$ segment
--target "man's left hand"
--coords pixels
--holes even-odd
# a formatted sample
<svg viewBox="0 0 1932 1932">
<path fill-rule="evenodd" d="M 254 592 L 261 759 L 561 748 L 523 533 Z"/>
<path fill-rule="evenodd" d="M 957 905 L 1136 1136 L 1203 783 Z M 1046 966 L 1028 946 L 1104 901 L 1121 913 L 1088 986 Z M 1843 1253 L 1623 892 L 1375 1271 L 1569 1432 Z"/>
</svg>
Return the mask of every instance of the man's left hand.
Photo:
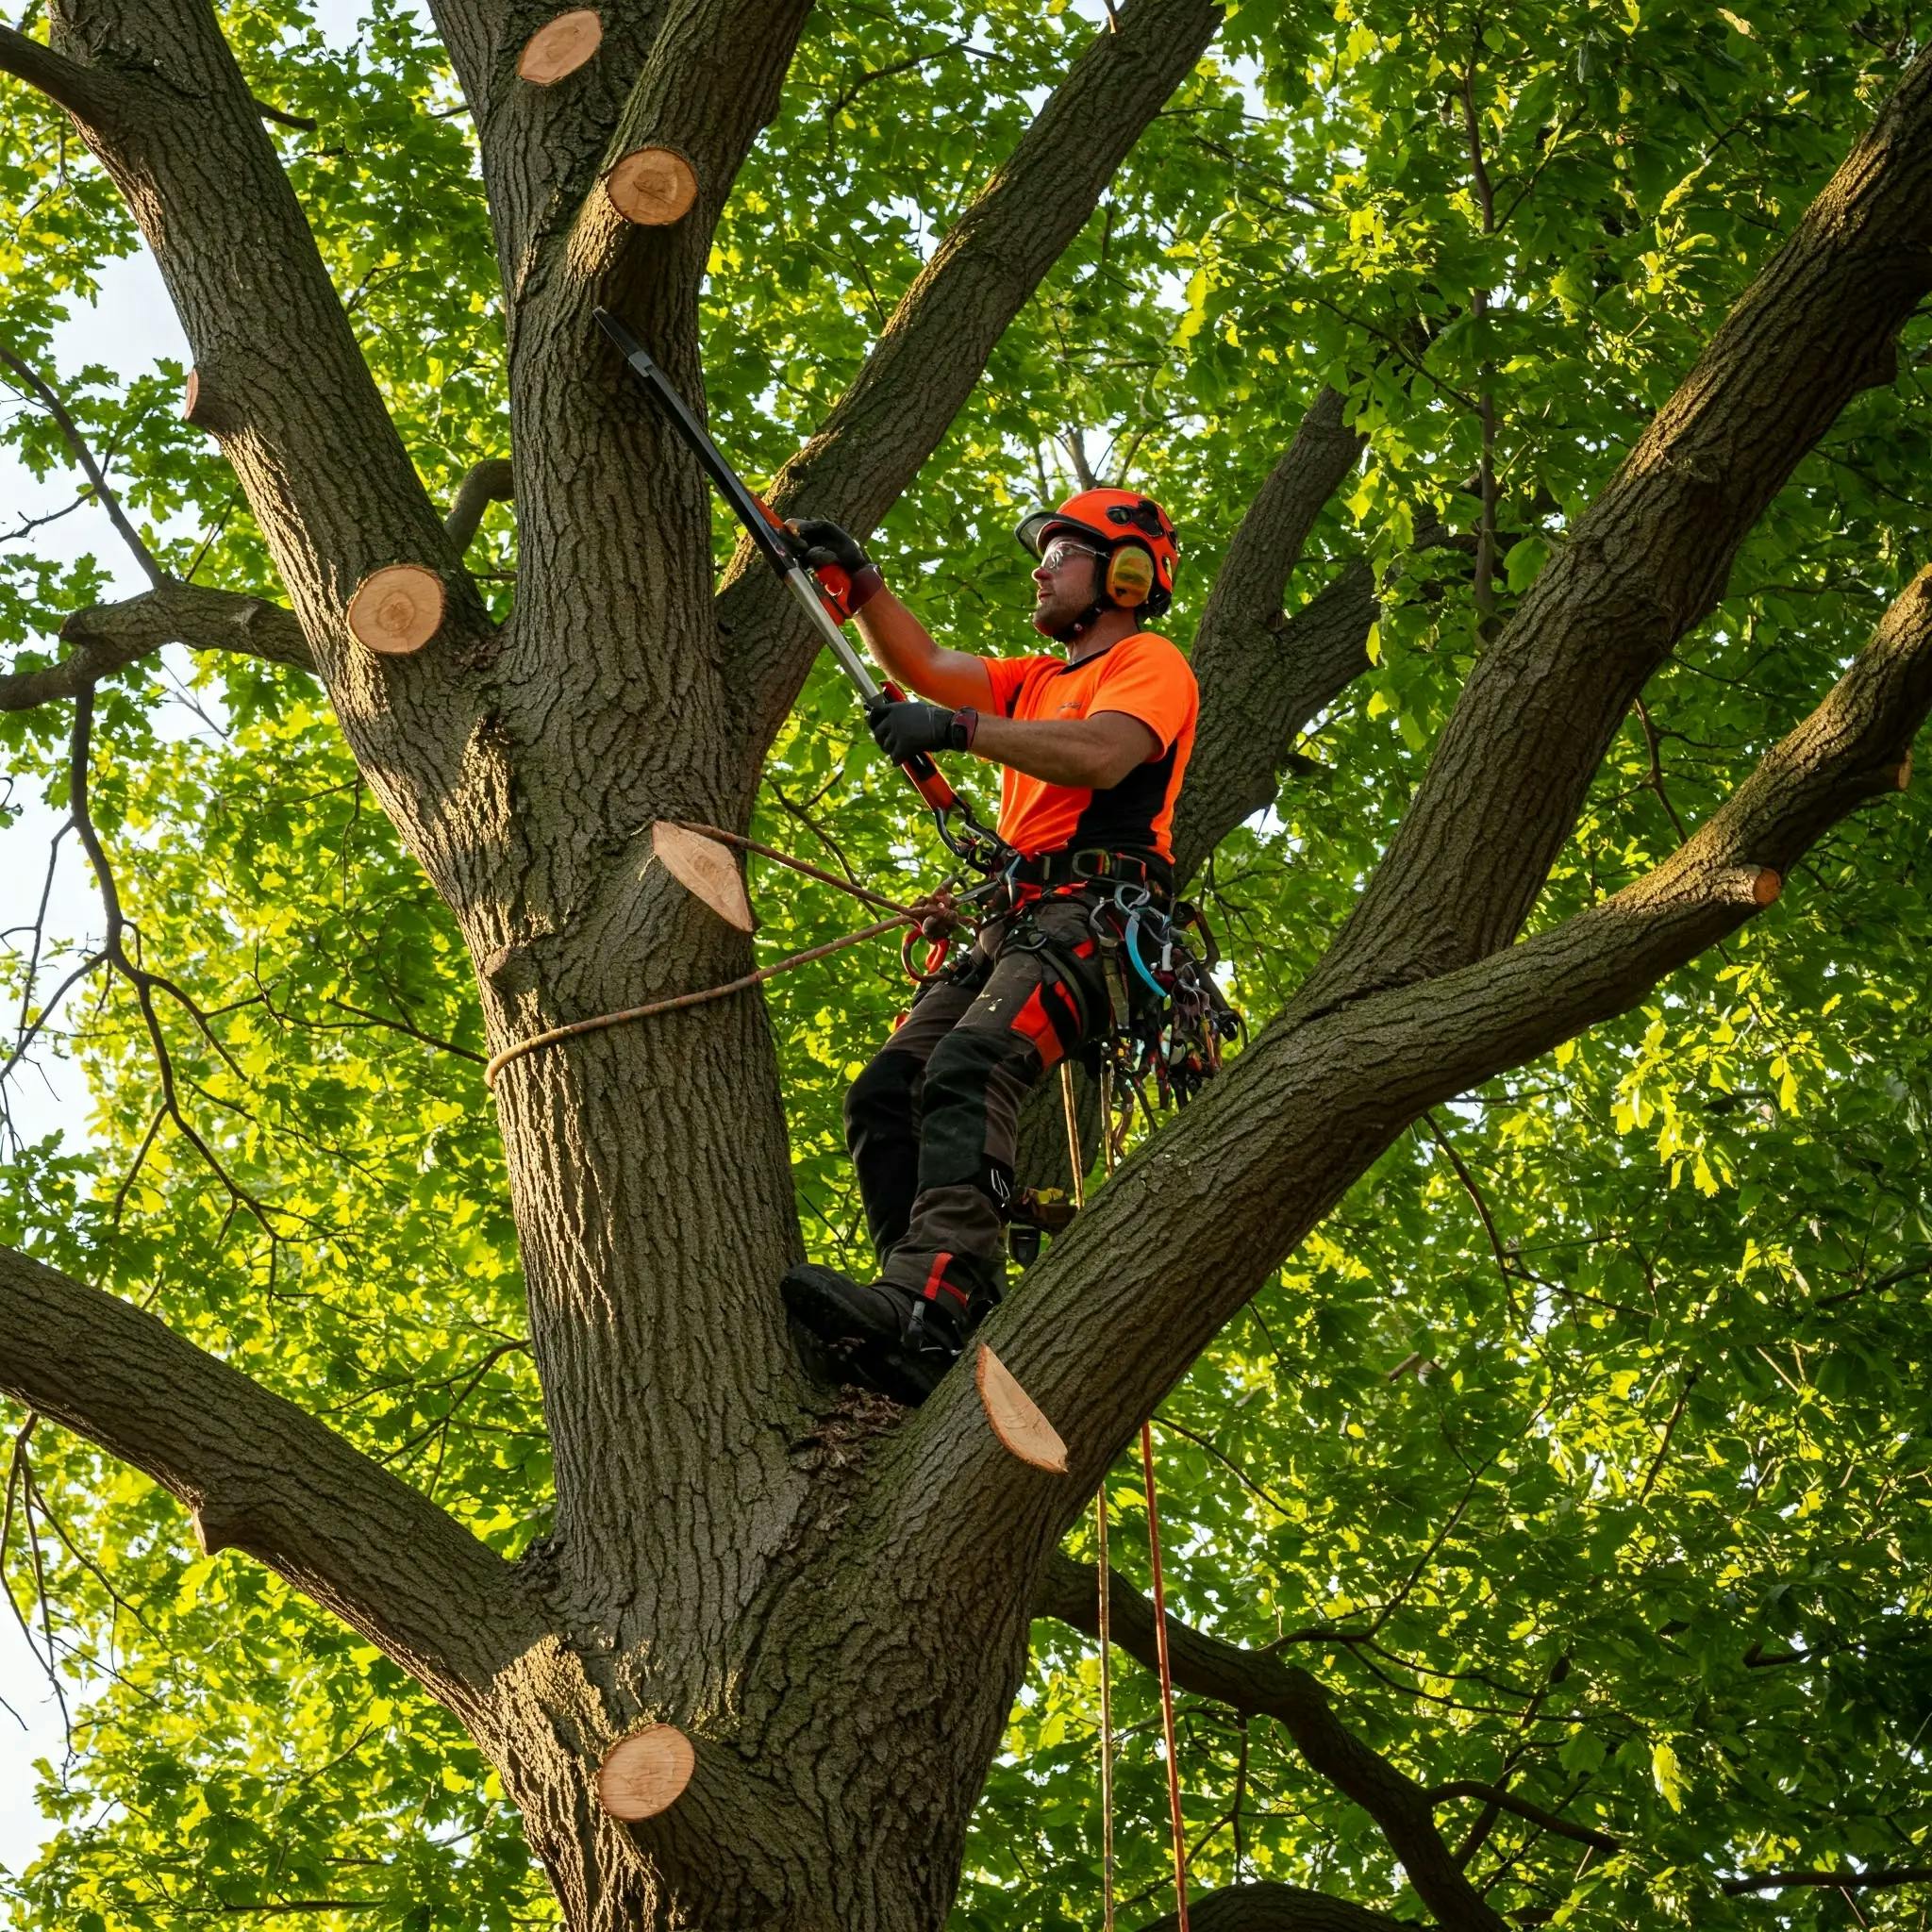
<svg viewBox="0 0 1932 1932">
<path fill-rule="evenodd" d="M 893 763 L 903 764 L 921 753 L 970 749 L 977 714 L 914 701 L 893 701 L 880 694 L 866 702 L 868 723 L 875 741 Z"/>
</svg>

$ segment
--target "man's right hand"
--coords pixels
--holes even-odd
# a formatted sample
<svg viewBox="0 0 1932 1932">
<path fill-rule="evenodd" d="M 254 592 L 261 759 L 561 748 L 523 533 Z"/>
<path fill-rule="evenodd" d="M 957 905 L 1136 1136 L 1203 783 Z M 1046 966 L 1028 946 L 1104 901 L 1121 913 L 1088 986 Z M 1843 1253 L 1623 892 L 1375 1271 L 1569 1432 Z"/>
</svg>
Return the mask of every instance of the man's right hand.
<svg viewBox="0 0 1932 1932">
<path fill-rule="evenodd" d="M 829 566 L 845 575 L 851 589 L 842 596 L 833 596 L 842 617 L 852 616 L 883 587 L 883 579 L 858 541 L 839 525 L 824 519 L 788 520 L 788 526 L 799 544 L 801 561 L 815 574 Z"/>
</svg>

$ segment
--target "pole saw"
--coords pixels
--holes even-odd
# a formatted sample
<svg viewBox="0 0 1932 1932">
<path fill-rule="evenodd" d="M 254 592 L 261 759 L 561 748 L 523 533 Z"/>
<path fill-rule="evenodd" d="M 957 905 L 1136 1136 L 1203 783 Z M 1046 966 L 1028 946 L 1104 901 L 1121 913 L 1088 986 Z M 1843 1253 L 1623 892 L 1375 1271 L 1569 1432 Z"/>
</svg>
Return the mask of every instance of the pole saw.
<svg viewBox="0 0 1932 1932">
<path fill-rule="evenodd" d="M 734 471 L 665 375 L 619 318 L 599 307 L 593 316 L 661 408 L 766 560 L 802 608 L 863 703 L 881 696 L 892 702 L 904 701 L 905 693 L 893 681 L 877 679 L 841 628 L 850 584 L 845 573 L 835 565 L 821 566 L 816 583 L 800 559 L 796 537 Z M 1009 855 L 1002 841 L 980 822 L 926 753 L 917 753 L 899 766 L 932 813 L 940 838 L 958 859 L 989 876 L 1000 871 Z"/>
</svg>

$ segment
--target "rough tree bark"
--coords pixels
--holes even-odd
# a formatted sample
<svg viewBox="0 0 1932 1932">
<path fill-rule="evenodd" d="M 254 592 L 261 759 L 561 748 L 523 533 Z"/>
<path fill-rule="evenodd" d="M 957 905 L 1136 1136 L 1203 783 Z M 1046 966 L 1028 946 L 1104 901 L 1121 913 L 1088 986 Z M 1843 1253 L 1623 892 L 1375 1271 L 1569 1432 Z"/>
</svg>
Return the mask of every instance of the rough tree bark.
<svg viewBox="0 0 1932 1932">
<path fill-rule="evenodd" d="M 1712 599 L 1750 522 L 1859 384 L 1884 379 L 1898 324 L 1932 284 L 1932 57 L 1924 57 L 1474 673 L 1391 856 L 1307 991 L 1210 1093 L 1113 1181 L 988 1333 L 1070 1443 L 1069 1478 L 1023 1468 L 999 1446 L 964 1374 L 916 1413 L 814 1392 L 788 1349 L 771 1284 L 798 1251 L 775 1058 L 755 997 L 583 1037 L 512 1063 L 495 1089 L 556 1463 L 555 1533 L 520 1565 L 506 1566 L 407 1486 L 126 1305 L 16 1256 L 0 1257 L 0 1386 L 147 1471 L 192 1509 L 205 1541 L 258 1557 L 370 1637 L 456 1712 L 500 1772 L 575 1931 L 933 1932 L 946 1914 L 973 1807 L 1020 1677 L 1036 1598 L 1079 1622 L 1054 1550 L 1099 1474 L 1216 1329 L 1405 1124 L 1427 1107 L 1616 1011 L 1757 910 L 1823 829 L 1890 784 L 1932 697 L 1932 591 L 1915 584 L 1819 711 L 1652 878 L 1526 944 L 1511 945 L 1628 700 Z M 58 701 L 175 636 L 313 668 L 374 790 L 470 945 L 491 1043 L 741 974 L 748 945 L 646 860 L 658 818 L 745 824 L 758 771 L 813 648 L 760 577 L 740 571 L 713 600 L 705 489 L 600 341 L 591 308 L 618 306 L 688 394 L 702 394 L 697 294 L 713 223 L 782 86 L 804 0 L 609 0 L 598 58 L 556 89 L 520 86 L 515 58 L 539 18 L 508 3 L 436 9 L 475 117 L 505 290 L 521 569 L 514 616 L 494 628 L 461 562 L 477 499 L 445 523 L 426 499 L 379 398 L 259 118 L 206 0 L 53 0 L 49 45 L 0 34 L 0 64 L 67 108 L 141 221 L 194 350 L 197 420 L 218 436 L 272 547 L 293 613 L 178 586 L 73 621 L 74 654 L 0 703 Z M 866 529 L 916 477 L 1007 325 L 1091 212 L 1112 171 L 1214 34 L 1207 0 L 1126 0 L 947 238 L 776 494 Z M 1324 398 L 1258 502 L 1216 593 L 1202 659 L 1213 719 L 1186 820 L 1192 858 L 1267 792 L 1293 717 L 1354 673 L 1371 586 L 1346 576 L 1320 670 L 1300 681 L 1258 661 L 1309 523 L 1358 447 Z M 1298 1674 L 1192 1641 L 1181 1665 L 1279 1718 L 1314 1768 L 1369 1808 L 1437 1924 L 1491 1932 L 1501 1924 L 1448 1855 L 1426 1794 L 1364 1746 Z M 613 1740 L 653 1720 L 680 1726 L 696 1750 L 689 1789 L 660 1816 L 620 1825 L 595 1802 L 595 1768 Z M 426 567 L 447 593 L 440 632 L 413 656 L 358 647 L 342 613 L 364 576 L 399 561 Z M 1345 1932 L 1391 1923 L 1360 1906 L 1263 1886 L 1201 1902 L 1194 1924 Z M 625 219 L 605 180 L 641 150 L 673 154 L 696 184 L 690 210 L 656 226 Z M 1212 708 L 1245 675 L 1266 703 Z"/>
</svg>

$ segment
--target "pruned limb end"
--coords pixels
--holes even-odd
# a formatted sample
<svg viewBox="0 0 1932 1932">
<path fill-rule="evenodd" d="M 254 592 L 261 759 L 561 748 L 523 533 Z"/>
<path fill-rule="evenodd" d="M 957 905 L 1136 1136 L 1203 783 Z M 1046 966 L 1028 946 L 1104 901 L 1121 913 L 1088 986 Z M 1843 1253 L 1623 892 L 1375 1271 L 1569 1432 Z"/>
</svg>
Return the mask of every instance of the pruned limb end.
<svg viewBox="0 0 1932 1932">
<path fill-rule="evenodd" d="M 384 655 L 406 655 L 419 650 L 433 638 L 442 624 L 445 607 L 445 590 L 440 575 L 421 564 L 406 563 L 381 568 L 361 579 L 347 607 L 346 621 L 351 633 L 367 647 Z"/>
<path fill-rule="evenodd" d="M 524 47 L 517 62 L 518 76 L 536 86 L 548 87 L 587 64 L 599 50 L 603 32 L 601 17 L 596 8 L 575 8 L 557 16 L 537 30 Z"/>
<path fill-rule="evenodd" d="M 639 1822 L 659 1814 L 676 1801 L 689 1783 L 696 1762 L 693 1748 L 686 1735 L 673 1725 L 656 1723 L 619 1740 L 605 1755 L 597 1778 L 597 1799 L 608 1815 L 625 1822 Z"/>
<path fill-rule="evenodd" d="M 653 831 L 654 856 L 665 870 L 726 923 L 741 932 L 751 933 L 757 924 L 735 857 L 720 843 L 675 824 L 659 823 Z"/>
<path fill-rule="evenodd" d="M 624 156 L 604 177 L 604 191 L 611 206 L 624 219 L 641 226 L 661 226 L 675 223 L 690 209 L 697 195 L 697 176 L 690 161 L 673 148 L 645 145 Z"/>
<path fill-rule="evenodd" d="M 1068 1468 L 1067 1447 L 1057 1430 L 994 1353 L 983 1343 L 978 1348 L 975 1379 L 980 1400 L 995 1437 L 1019 1461 L 1051 1474 L 1065 1474 Z"/>
</svg>

